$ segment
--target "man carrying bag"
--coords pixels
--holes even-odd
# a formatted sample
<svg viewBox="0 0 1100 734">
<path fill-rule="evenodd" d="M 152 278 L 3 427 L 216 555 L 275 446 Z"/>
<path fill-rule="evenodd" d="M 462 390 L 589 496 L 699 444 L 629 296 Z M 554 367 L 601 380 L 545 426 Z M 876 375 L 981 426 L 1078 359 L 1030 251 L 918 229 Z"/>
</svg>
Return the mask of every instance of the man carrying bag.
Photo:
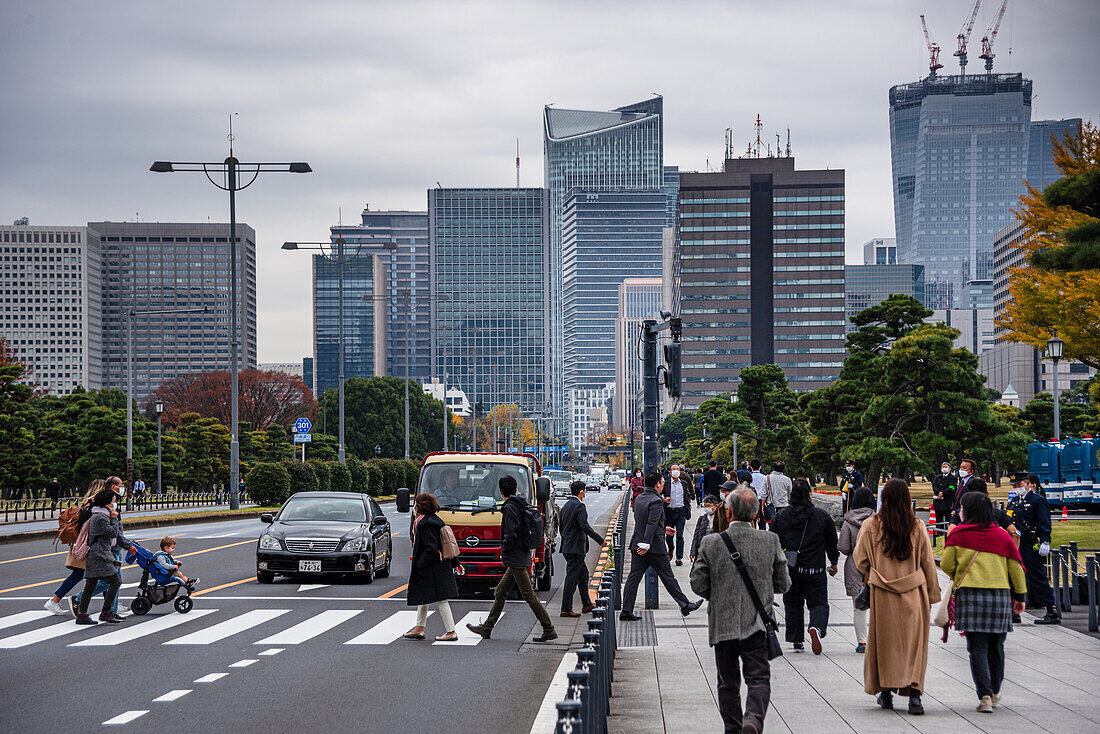
<svg viewBox="0 0 1100 734">
<path fill-rule="evenodd" d="M 791 584 L 787 562 L 775 533 L 753 529 L 751 524 L 759 509 L 758 496 L 750 490 L 734 490 L 726 497 L 724 509 L 731 524 L 726 531 L 704 536 L 690 576 L 691 588 L 700 596 L 709 600 L 708 611 L 709 642 L 715 649 L 718 683 L 718 702 L 726 733 L 755 734 L 761 731 L 770 699 L 770 660 L 781 654 L 770 607 L 775 594 L 785 592 Z M 747 690 L 744 713 L 741 706 L 740 688 L 742 670 Z"/>
</svg>

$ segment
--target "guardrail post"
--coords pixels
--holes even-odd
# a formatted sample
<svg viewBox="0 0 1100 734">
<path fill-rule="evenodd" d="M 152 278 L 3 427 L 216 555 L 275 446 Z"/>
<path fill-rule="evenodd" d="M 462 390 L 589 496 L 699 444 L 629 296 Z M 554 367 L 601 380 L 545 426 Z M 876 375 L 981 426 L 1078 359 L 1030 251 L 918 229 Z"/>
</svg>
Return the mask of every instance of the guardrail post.
<svg viewBox="0 0 1100 734">
<path fill-rule="evenodd" d="M 1071 588 L 1073 582 L 1070 571 L 1070 555 L 1068 545 L 1061 545 L 1059 549 L 1059 564 L 1062 570 L 1062 591 L 1063 611 L 1067 612 L 1072 611 L 1072 601 Z"/>
<path fill-rule="evenodd" d="M 1090 632 L 1095 632 L 1100 631 L 1100 619 L 1098 619 L 1098 592 L 1100 585 L 1097 578 L 1097 562 L 1100 554 L 1096 554 L 1086 559 L 1086 588 L 1088 596 L 1088 628 Z"/>
<path fill-rule="evenodd" d="M 1082 604 L 1079 583 L 1079 568 L 1078 545 L 1077 541 L 1070 541 L 1068 545 L 1069 547 L 1069 555 L 1068 557 L 1070 569 L 1070 599 L 1072 604 L 1077 605 Z"/>
<path fill-rule="evenodd" d="M 556 704 L 557 714 L 557 722 L 555 730 L 556 734 L 577 734 L 581 731 L 580 727 L 582 723 L 581 710 L 582 705 L 580 701 L 570 700 L 566 700 Z"/>
</svg>

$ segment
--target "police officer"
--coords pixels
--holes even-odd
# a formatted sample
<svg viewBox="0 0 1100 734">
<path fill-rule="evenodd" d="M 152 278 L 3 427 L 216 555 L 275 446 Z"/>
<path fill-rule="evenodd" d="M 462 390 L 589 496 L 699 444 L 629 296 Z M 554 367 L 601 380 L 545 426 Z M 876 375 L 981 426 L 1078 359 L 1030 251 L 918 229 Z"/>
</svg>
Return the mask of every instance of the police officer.
<svg viewBox="0 0 1100 734">
<path fill-rule="evenodd" d="M 854 461 L 848 459 L 845 466 L 845 472 L 841 479 L 842 512 L 847 512 L 848 499 L 850 494 L 863 485 L 863 476 L 855 467 Z"/>
<path fill-rule="evenodd" d="M 941 465 L 939 474 L 932 479 L 932 505 L 935 510 L 938 524 L 946 521 L 950 518 L 954 504 L 958 484 L 958 480 L 952 471 L 950 462 L 944 461 Z M 937 527 L 935 531 L 936 535 L 942 534 Z"/>
<path fill-rule="evenodd" d="M 1046 607 L 1046 614 L 1043 618 L 1035 620 L 1035 624 L 1060 624 L 1061 619 L 1047 575 L 1045 558 L 1050 554 L 1051 530 L 1051 513 L 1047 500 L 1039 491 L 1040 480 L 1036 474 L 1029 474 L 1024 483 L 1024 494 L 1019 498 L 1013 520 L 1021 532 L 1020 552 L 1025 568 L 1028 586 L 1038 604 Z"/>
</svg>

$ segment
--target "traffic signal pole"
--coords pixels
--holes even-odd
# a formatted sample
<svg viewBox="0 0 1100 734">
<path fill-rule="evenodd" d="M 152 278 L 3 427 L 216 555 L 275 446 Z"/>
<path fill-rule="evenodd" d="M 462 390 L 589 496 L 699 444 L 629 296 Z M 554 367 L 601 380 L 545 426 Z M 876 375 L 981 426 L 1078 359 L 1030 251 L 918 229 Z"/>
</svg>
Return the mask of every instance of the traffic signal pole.
<svg viewBox="0 0 1100 734">
<path fill-rule="evenodd" d="M 659 398 L 657 336 L 661 332 L 667 330 L 671 332 L 672 344 L 666 345 L 665 351 L 666 365 L 666 384 L 670 397 L 680 397 L 680 355 L 681 319 L 669 316 L 666 311 L 664 315 L 667 320 L 661 323 L 653 319 L 645 320 L 642 325 L 641 339 L 643 370 L 643 465 L 645 475 L 657 471 L 660 461 L 660 452 L 658 440 L 658 402 Z"/>
</svg>

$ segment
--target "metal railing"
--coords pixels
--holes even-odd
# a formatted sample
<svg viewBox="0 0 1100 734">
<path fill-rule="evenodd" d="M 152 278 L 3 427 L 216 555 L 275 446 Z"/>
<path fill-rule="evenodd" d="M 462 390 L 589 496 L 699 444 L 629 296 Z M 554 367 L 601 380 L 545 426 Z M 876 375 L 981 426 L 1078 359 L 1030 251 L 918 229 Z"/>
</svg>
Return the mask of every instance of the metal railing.
<svg viewBox="0 0 1100 734">
<path fill-rule="evenodd" d="M 629 494 L 626 490 L 612 537 L 614 568 L 603 570 L 592 618 L 587 622 L 588 630 L 582 634 L 584 644 L 577 652 L 577 667 L 567 673 L 568 682 L 566 699 L 556 704 L 557 720 L 555 731 L 559 734 L 605 734 L 613 679 L 615 654 L 617 649 L 616 610 L 621 607 L 621 590 L 625 545 L 626 513 L 630 511 Z"/>
<path fill-rule="evenodd" d="M 1088 610 L 1088 631 L 1093 632 L 1100 632 L 1100 552 L 1094 552 L 1085 560 L 1085 582 Z"/>
<path fill-rule="evenodd" d="M 139 499 L 129 495 L 124 499 L 123 510 L 127 512 L 209 506 L 228 503 L 228 491 L 215 491 L 213 492 L 176 492 L 165 494 L 146 495 Z M 80 504 L 82 497 L 72 496 L 59 498 L 55 501 L 47 498 L 0 501 L 0 514 L 3 522 L 15 522 L 56 519 L 63 510 Z M 241 490 L 241 504 L 250 502 L 246 491 Z"/>
<path fill-rule="evenodd" d="M 1091 584 L 1088 573 L 1088 563 L 1100 559 L 1100 554 L 1094 551 L 1092 558 L 1087 558 L 1083 565 L 1080 560 L 1080 550 L 1076 541 L 1071 542 L 1056 549 L 1052 548 L 1047 560 L 1048 575 L 1051 580 L 1055 603 L 1059 613 L 1072 611 L 1074 605 L 1089 604 L 1090 621 L 1097 603 L 1096 594 Z"/>
</svg>

